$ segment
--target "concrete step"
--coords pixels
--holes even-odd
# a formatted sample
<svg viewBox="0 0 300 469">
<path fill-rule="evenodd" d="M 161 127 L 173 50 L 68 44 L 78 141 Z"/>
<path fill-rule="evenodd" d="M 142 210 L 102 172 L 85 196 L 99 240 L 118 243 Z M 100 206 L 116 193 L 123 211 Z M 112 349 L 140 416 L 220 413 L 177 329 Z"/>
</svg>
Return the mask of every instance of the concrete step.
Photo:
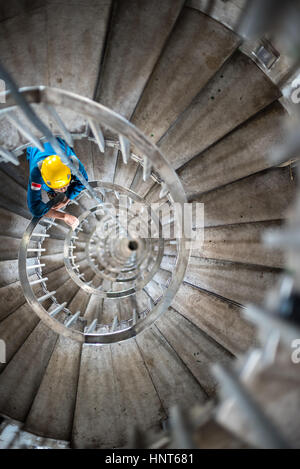
<svg viewBox="0 0 300 469">
<path fill-rule="evenodd" d="M 208 397 L 214 395 L 216 388 L 216 383 L 215 379 L 210 372 L 210 365 L 215 362 L 229 363 L 232 359 L 232 355 L 228 351 L 199 329 L 191 322 L 170 307 L 155 323 L 158 329 L 197 380 Z"/>
<path fill-rule="evenodd" d="M 155 142 L 159 140 L 211 78 L 239 45 L 240 39 L 231 31 L 207 16 L 195 10 L 184 7 L 151 76 L 144 91 L 133 117 L 133 123 Z"/>
<path fill-rule="evenodd" d="M 8 3 L 7 2 L 2 4 L 0 8 L 0 21 L 2 21 L 16 16 L 22 13 L 26 12 L 28 13 L 42 6 L 44 2 L 41 0 L 33 0 L 29 3 L 24 0 L 18 1 L 20 0 L 14 0 Z"/>
<path fill-rule="evenodd" d="M 114 299 L 110 299 L 104 298 L 102 305 L 101 318 L 101 323 L 104 324 L 112 324 L 114 318 L 116 315 L 119 319 L 119 301 Z"/>
<path fill-rule="evenodd" d="M 149 298 L 143 290 L 138 292 L 137 292 L 134 297 L 137 304 L 137 310 L 140 312 L 142 312 L 148 309 L 150 304 L 149 303 Z"/>
<path fill-rule="evenodd" d="M 158 421 L 165 416 L 160 402 L 136 344 L 132 339 L 123 343 L 95 347 L 86 345 L 83 346 L 81 365 L 76 406 L 74 419 L 73 436 L 73 446 L 77 448 L 88 448 L 92 447 L 103 448 L 120 447 L 126 445 L 130 433 L 136 424 L 144 430 L 157 425 Z"/>
<path fill-rule="evenodd" d="M 231 352 L 233 355 L 237 356 L 246 351 L 255 342 L 255 329 L 243 317 L 242 308 L 208 292 L 196 288 L 185 283 L 182 283 L 172 303 L 172 307 L 194 324 L 227 350 Z"/>
<path fill-rule="evenodd" d="M 50 230 L 49 228 L 49 224 L 42 220 L 41 221 L 43 226 L 47 228 L 48 226 L 48 230 L 47 233 L 52 237 L 57 239 L 64 240 L 65 234 L 66 234 L 69 227 L 62 221 L 55 219 L 56 220 L 51 219 L 59 226 L 51 226 Z M 32 216 L 30 213 L 30 218 L 32 218 Z"/>
<path fill-rule="evenodd" d="M 50 237 L 45 239 L 43 243 L 42 247 L 46 249 L 46 253 L 57 254 L 59 254 L 63 252 L 64 248 L 64 239 L 60 239 L 54 238 L 52 236 Z"/>
<path fill-rule="evenodd" d="M 12 164 L 6 163 L 0 163 L 0 168 L 1 172 L 5 173 L 19 184 L 27 191 L 28 181 L 29 167 L 28 162 L 26 158 L 26 154 L 25 152 L 19 157 L 18 158 L 19 162 L 18 166 Z"/>
<path fill-rule="evenodd" d="M 85 310 L 89 301 L 90 295 L 80 288 L 77 292 L 76 294 L 68 305 L 68 307 L 74 314 L 78 311 L 82 312 L 81 313 L 80 316 L 83 316 Z"/>
<path fill-rule="evenodd" d="M 210 191 L 224 185 L 271 167 L 273 164 L 270 157 L 271 149 L 277 145 L 282 144 L 286 138 L 286 133 L 284 130 L 284 121 L 286 113 L 280 103 L 276 101 L 266 108 L 251 118 L 206 150 L 188 162 L 179 172 L 180 179 L 188 196 L 193 194 Z"/>
<path fill-rule="evenodd" d="M 142 197 L 146 197 L 145 196 L 151 188 L 153 186 L 154 182 L 152 178 L 151 177 L 146 181 L 143 180 L 143 169 L 141 165 L 139 165 L 133 178 L 131 184 L 130 189 L 137 193 Z"/>
<path fill-rule="evenodd" d="M 13 238 L 9 236 L 4 236 L 0 235 L 0 261 L 3 261 L 14 260 L 18 258 L 18 253 L 21 241 L 21 239 L 19 238 Z M 35 253 L 28 253 L 28 257 L 34 257 Z"/>
<path fill-rule="evenodd" d="M 0 287 L 3 287 L 7 285 L 17 281 L 19 277 L 18 270 L 18 260 L 6 260 L 4 261 L 0 261 Z"/>
<path fill-rule="evenodd" d="M 27 208 L 27 192 L 22 186 L 9 176 L 1 171 L 0 172 L 0 181 L 1 187 L 5 187 L 5 195 L 3 194 L 0 195 L 1 206 L 7 208 L 5 209 L 10 210 L 10 202 L 16 204 L 28 212 L 30 211 Z"/>
<path fill-rule="evenodd" d="M 142 2 L 135 0 L 123 0 L 116 3 L 111 22 L 107 46 L 105 53 L 105 58 L 100 77 L 100 83 L 96 95 L 97 101 L 119 113 L 128 119 L 130 119 L 150 75 L 184 3 L 184 0 L 166 0 L 162 3 L 158 0 L 146 0 Z"/>
<path fill-rule="evenodd" d="M 17 281 L 0 288 L 0 321 L 7 317 L 11 313 L 21 306 L 26 303 L 22 287 L 19 281 Z M 34 287 L 36 293 L 40 296 L 42 296 L 42 290 L 40 284 Z M 36 275 L 31 276 L 32 281 L 37 279 Z"/>
<path fill-rule="evenodd" d="M 144 288 L 150 296 L 154 301 L 158 299 L 162 294 L 162 292 L 161 290 L 153 280 L 150 280 Z"/>
<path fill-rule="evenodd" d="M 199 241 L 195 240 L 191 253 L 192 257 L 197 257 L 210 258 L 250 264 L 261 265 L 269 267 L 284 268 L 284 256 L 282 251 L 274 248 L 271 249 L 262 243 L 262 237 L 266 230 L 275 230 L 280 229 L 283 225 L 283 220 L 271 220 L 263 222 L 242 223 L 212 227 L 208 227 L 203 230 L 198 230 L 197 237 L 199 237 Z M 167 245 L 165 249 L 165 254 L 176 255 L 176 245 Z M 204 236 L 203 244 L 201 236 Z"/>
<path fill-rule="evenodd" d="M 0 410 L 3 414 L 20 421 L 24 421 L 30 408 L 40 384 L 52 353 L 58 336 L 44 324 L 39 323 L 3 371 L 0 378 Z"/>
<path fill-rule="evenodd" d="M 276 269 L 260 266 L 228 262 L 220 260 L 206 259 L 191 257 L 184 279 L 187 282 L 240 304 L 255 303 L 262 303 L 266 291 L 275 285 L 282 273 L 281 269 Z M 162 267 L 168 270 L 172 270 L 172 264 L 169 259 L 165 256 L 162 263 Z"/>
<path fill-rule="evenodd" d="M 81 4 L 77 2 L 75 9 L 73 4 L 61 2 L 58 6 L 56 2 L 48 2 L 46 9 L 48 34 L 48 65 L 47 69 L 49 86 L 65 89 L 80 94 L 92 99 L 98 77 L 99 69 L 107 30 L 111 4 L 111 0 L 106 0 L 92 1 L 88 0 Z"/>
<path fill-rule="evenodd" d="M 26 340 L 29 335 L 39 322 L 39 318 L 31 309 L 29 305 L 25 303 L 8 316 L 2 321 L 0 323 L 0 338 L 6 342 L 6 363 L 0 363 L 0 373 L 4 369 L 18 350 Z"/>
<path fill-rule="evenodd" d="M 171 277 L 170 272 L 166 271 L 162 269 L 159 269 L 155 274 L 153 277 L 153 280 L 157 282 L 163 286 L 167 286 L 169 281 Z"/>
<path fill-rule="evenodd" d="M 101 320 L 103 305 L 103 300 L 104 299 L 97 295 L 92 294 L 94 295 L 88 295 L 88 300 L 86 304 L 84 309 L 82 309 L 82 315 L 87 322 L 87 325 L 90 325 L 93 321 L 93 320 L 97 318 L 97 319 L 100 324 Z M 97 276 L 93 277 L 93 284 L 96 288 L 103 284 L 102 279 L 98 278 L 96 277 Z"/>
<path fill-rule="evenodd" d="M 115 170 L 117 162 L 117 158 L 118 150 L 112 147 L 107 147 L 105 153 L 106 154 L 101 153 L 96 143 L 91 143 L 92 147 L 91 148 L 93 167 L 94 180 L 100 180 L 100 181 L 112 183 L 114 179 Z"/>
<path fill-rule="evenodd" d="M 47 37 L 45 33 L 47 29 L 47 17 L 45 8 L 38 8 L 33 10 L 29 14 L 19 9 L 16 12 L 16 16 L 10 17 L 1 22 L 0 33 L 0 53 L 2 62 L 17 83 L 19 87 L 38 85 L 48 85 Z M 12 149 L 27 142 L 10 123 L 5 119 L 0 132 L 0 140 L 6 148 Z M 43 112 L 43 117 L 47 125 L 50 123 Z M 19 111 L 17 116 L 21 117 Z"/>
<path fill-rule="evenodd" d="M 52 290 L 56 290 L 62 285 L 69 280 L 70 280 L 70 277 L 64 265 L 63 265 L 58 268 L 53 270 L 53 271 L 45 273 L 48 278 L 47 285 L 48 289 Z"/>
<path fill-rule="evenodd" d="M 250 117 L 280 97 L 280 93 L 277 88 L 255 64 L 238 50 L 224 65 L 196 97 L 161 140 L 158 145 L 168 160 L 176 169 L 207 148 Z"/>
<path fill-rule="evenodd" d="M 167 199 L 160 199 L 159 196 L 161 189 L 161 185 L 157 183 L 153 183 L 153 181 L 150 189 L 145 196 L 146 202 L 150 204 L 158 202 L 159 204 L 163 202 L 163 201 Z"/>
<path fill-rule="evenodd" d="M 130 188 L 131 185 L 135 175 L 138 168 L 138 164 L 134 160 L 130 159 L 126 165 L 123 162 L 121 153 L 119 153 L 118 157 L 117 162 L 114 180 L 114 183 L 126 188 Z M 138 193 L 140 192 L 139 190 Z"/>
<path fill-rule="evenodd" d="M 206 258 L 221 259 L 237 262 L 246 263 L 278 268 L 284 268 L 285 262 L 283 251 L 273 248 L 271 249 L 264 245 L 262 239 L 265 230 L 276 230 L 282 228 L 283 221 L 270 221 L 264 222 L 248 223 L 232 225 L 228 225 L 205 229 L 204 236 L 204 242 L 203 247 L 192 251 L 192 255 Z"/>
<path fill-rule="evenodd" d="M 29 223 L 29 220 L 7 209 L 0 207 L 0 213 L 1 223 L 0 232 L 2 236 L 11 236 L 17 238 L 22 238 L 24 232 Z"/>
<path fill-rule="evenodd" d="M 118 398 L 120 413 L 120 426 L 122 433 L 122 443 L 125 445 L 133 428 L 137 427 L 145 431 L 159 428 L 162 421 L 166 416 L 160 399 L 154 384 L 144 362 L 135 340 L 128 340 L 120 343 L 112 344 L 111 348 L 116 390 L 118 394 Z M 132 379 L 127 379 L 129 375 Z"/>
<path fill-rule="evenodd" d="M 75 153 L 81 162 L 83 164 L 88 175 L 89 180 L 93 180 L 95 179 L 94 175 L 93 164 L 92 152 L 92 148 L 94 145 L 94 143 L 90 141 L 86 138 L 82 139 L 74 140 L 74 149 Z"/>
<path fill-rule="evenodd" d="M 56 292 L 55 297 L 60 304 L 66 301 L 68 302 L 67 307 L 76 294 L 79 289 L 78 285 L 70 278 L 70 279 L 65 282 L 61 283 Z"/>
<path fill-rule="evenodd" d="M 56 270 L 64 265 L 63 257 L 63 253 L 60 253 L 51 255 L 51 253 L 46 251 L 44 256 L 41 256 L 40 261 L 45 264 L 45 267 L 43 267 L 43 273 L 47 273 L 47 274 L 55 270 Z"/>
<path fill-rule="evenodd" d="M 93 97 L 98 76 L 111 4 L 111 0 L 102 0 L 98 2 L 89 2 L 81 5 L 76 3 L 76 8 L 72 5 L 65 3 L 56 4 L 51 2 L 36 9 L 27 14 L 19 10 L 16 17 L 8 18 L 1 23 L 0 34 L 0 41 L 2 45 L 0 52 L 4 64 L 20 86 L 45 85 L 69 90 L 87 97 Z M 86 119 L 60 108 L 59 112 L 71 131 L 84 131 Z M 6 127 L 1 129 L 0 140 L 5 141 L 9 148 L 15 147 L 25 142 L 16 131 L 12 130 L 10 124 L 6 123 Z M 50 119 L 43 114 L 44 121 L 49 126 Z M 18 44 L 18 51 L 16 54 L 16 44 Z M 57 130 L 53 124 L 53 131 Z"/>
<path fill-rule="evenodd" d="M 183 410 L 188 411 L 190 407 L 196 404 L 201 404 L 206 401 L 207 396 L 193 375 L 165 338 L 154 325 L 137 336 L 136 341 L 144 361 L 146 367 L 150 375 L 167 416 L 171 407 L 178 404 Z"/>
<path fill-rule="evenodd" d="M 197 197 L 193 197 L 190 199 L 199 202 L 204 203 L 205 221 L 205 226 L 210 227 L 214 226 L 282 219 L 285 218 L 287 210 L 295 196 L 296 185 L 294 180 L 291 180 L 291 173 L 288 167 L 282 168 L 275 168 L 258 173 Z"/>
<path fill-rule="evenodd" d="M 2 320 L 6 317 L 12 312 L 25 303 L 25 299 L 21 285 L 19 281 L 15 282 L 1 288 L 0 289 L 0 320 Z"/>
<path fill-rule="evenodd" d="M 108 345 L 95 347 L 88 345 L 83 345 L 76 403 L 74 418 L 72 437 L 72 446 L 76 448 L 98 448 L 100 447 L 109 448 L 118 446 L 119 437 L 121 429 L 119 423 L 120 415 L 118 415 L 119 404 L 115 386 L 115 379 L 112 364 L 111 347 Z"/>
<path fill-rule="evenodd" d="M 99 323 L 104 322 L 102 313 L 103 311 L 103 302 L 104 302 L 103 298 L 99 297 L 99 296 L 94 294 L 90 296 L 84 312 L 84 318 L 87 322 L 87 325 L 90 325 L 94 319 L 97 319 L 98 324 Z"/>
<path fill-rule="evenodd" d="M 42 381 L 26 419 L 25 429 L 36 434 L 52 438 L 66 440 L 70 441 L 76 397 L 81 353 L 81 344 L 70 339 L 60 336 L 57 342 Z"/>
<path fill-rule="evenodd" d="M 47 29 L 47 17 L 45 8 L 39 8 L 30 12 L 29 14 L 21 10 L 17 11 L 13 17 L 8 18 L 1 22 L 0 33 L 0 52 L 3 64 L 13 76 L 20 87 L 44 84 L 48 84 L 47 43 L 47 36 L 45 32 Z"/>
</svg>

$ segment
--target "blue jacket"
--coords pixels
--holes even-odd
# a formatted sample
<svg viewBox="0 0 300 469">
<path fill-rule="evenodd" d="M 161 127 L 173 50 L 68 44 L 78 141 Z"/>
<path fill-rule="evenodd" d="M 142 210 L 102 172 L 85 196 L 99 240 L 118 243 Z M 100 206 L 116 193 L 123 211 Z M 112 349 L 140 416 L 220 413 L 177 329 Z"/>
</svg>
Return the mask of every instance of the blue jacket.
<svg viewBox="0 0 300 469">
<path fill-rule="evenodd" d="M 27 159 L 29 162 L 29 177 L 27 197 L 27 201 L 30 212 L 36 217 L 40 217 L 46 214 L 51 209 L 49 208 L 50 200 L 47 204 L 42 201 L 41 189 L 54 194 L 54 191 L 46 185 L 41 175 L 40 168 L 43 160 L 50 155 L 56 154 L 49 142 L 43 143 L 44 149 L 44 153 L 35 147 L 27 147 Z M 88 177 L 84 167 L 71 148 L 66 143 L 63 139 L 57 138 L 58 142 L 62 149 L 69 156 L 73 163 L 80 171 L 84 177 L 88 182 Z M 74 199 L 84 188 L 81 182 L 72 174 L 71 182 L 65 194 L 70 199 Z"/>
</svg>

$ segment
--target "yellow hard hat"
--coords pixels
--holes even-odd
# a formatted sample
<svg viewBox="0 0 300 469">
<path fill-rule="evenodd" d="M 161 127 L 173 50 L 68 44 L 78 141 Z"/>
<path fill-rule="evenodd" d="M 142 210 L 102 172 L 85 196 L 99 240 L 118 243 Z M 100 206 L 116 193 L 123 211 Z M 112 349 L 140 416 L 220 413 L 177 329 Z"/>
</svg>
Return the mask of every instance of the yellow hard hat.
<svg viewBox="0 0 300 469">
<path fill-rule="evenodd" d="M 46 185 L 55 190 L 66 186 L 70 183 L 71 179 L 71 172 L 69 167 L 63 164 L 59 156 L 57 155 L 51 155 L 46 157 L 43 162 L 41 168 L 41 173 L 42 177 L 46 184 Z"/>
</svg>

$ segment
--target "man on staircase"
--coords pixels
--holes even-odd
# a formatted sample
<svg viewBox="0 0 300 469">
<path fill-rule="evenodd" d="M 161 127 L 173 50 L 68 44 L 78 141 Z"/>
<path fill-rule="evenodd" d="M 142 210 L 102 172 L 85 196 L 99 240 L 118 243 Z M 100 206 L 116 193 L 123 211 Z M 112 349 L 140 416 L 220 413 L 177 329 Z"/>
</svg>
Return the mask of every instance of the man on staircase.
<svg viewBox="0 0 300 469">
<path fill-rule="evenodd" d="M 35 147 L 27 147 L 27 159 L 29 162 L 29 178 L 27 198 L 28 206 L 32 214 L 37 217 L 45 216 L 53 218 L 61 219 L 68 225 L 74 229 L 78 226 L 79 222 L 75 216 L 59 211 L 63 208 L 66 207 L 70 200 L 75 199 L 84 188 L 83 184 L 78 179 L 75 175 L 72 175 L 69 167 L 63 164 L 60 158 L 55 152 L 50 144 L 47 141 L 44 145 L 44 153 Z M 72 149 L 66 143 L 63 139 L 57 138 L 58 142 L 62 149 L 88 182 L 88 177 L 84 167 Z M 50 208 L 50 200 L 54 198 L 58 193 L 65 193 L 64 200 Z M 49 202 L 46 203 L 42 201 L 42 189 L 48 194 Z"/>
</svg>

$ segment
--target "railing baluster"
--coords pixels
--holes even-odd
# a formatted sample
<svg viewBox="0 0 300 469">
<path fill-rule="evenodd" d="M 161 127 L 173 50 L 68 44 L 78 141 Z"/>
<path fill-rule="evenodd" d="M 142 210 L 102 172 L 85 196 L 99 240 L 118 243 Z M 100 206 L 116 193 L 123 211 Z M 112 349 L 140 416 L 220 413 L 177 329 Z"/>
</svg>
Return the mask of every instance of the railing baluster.
<svg viewBox="0 0 300 469">
<path fill-rule="evenodd" d="M 149 160 L 149 158 L 145 156 L 144 155 L 143 162 L 143 180 L 146 181 L 150 177 L 152 168 L 151 160 Z"/>
<path fill-rule="evenodd" d="M 161 188 L 159 196 L 159 198 L 162 198 L 166 196 L 168 192 L 168 188 L 166 184 L 167 183 L 162 182 L 161 184 Z"/>
<path fill-rule="evenodd" d="M 116 315 L 113 320 L 113 321 L 111 329 L 112 333 L 116 328 L 118 323 L 118 318 Z"/>
<path fill-rule="evenodd" d="M 50 316 L 52 317 L 56 316 L 59 312 L 63 310 L 67 304 L 67 302 L 64 302 L 56 308 L 50 312 L 49 313 Z"/>
<path fill-rule="evenodd" d="M 93 133 L 99 147 L 100 152 L 104 153 L 105 151 L 105 142 L 103 134 L 99 124 L 92 119 L 88 119 L 89 125 Z"/>
<path fill-rule="evenodd" d="M 31 286 L 34 285 L 42 283 L 47 281 L 48 279 L 48 277 L 45 277 L 43 278 L 29 282 L 29 283 Z"/>
<path fill-rule="evenodd" d="M 55 222 L 44 218 L 44 219 L 41 220 L 41 221 L 46 223 L 47 224 L 51 225 L 52 226 L 57 226 L 59 225 Z"/>
<path fill-rule="evenodd" d="M 127 164 L 130 157 L 130 141 L 124 136 L 120 134 L 119 136 L 120 146 L 121 151 L 124 164 Z"/>
<path fill-rule="evenodd" d="M 66 321 L 65 324 L 66 327 L 69 327 L 76 322 L 80 315 L 80 311 L 78 311 Z"/>
<path fill-rule="evenodd" d="M 29 270 L 37 268 L 41 268 L 45 266 L 45 264 L 44 263 L 41 263 L 37 264 L 26 266 L 26 269 Z"/>
<path fill-rule="evenodd" d="M 73 139 L 71 134 L 66 127 L 64 123 L 54 107 L 52 105 L 46 104 L 45 106 L 51 116 L 56 122 L 62 133 L 64 137 L 64 138 L 69 146 L 73 147 Z"/>
<path fill-rule="evenodd" d="M 45 233 L 32 233 L 31 237 L 32 236 L 39 237 L 50 237 L 50 235 Z"/>
<path fill-rule="evenodd" d="M 87 328 L 85 332 L 88 333 L 90 333 L 94 331 L 97 325 L 97 319 L 94 319 L 92 322 Z"/>
<path fill-rule="evenodd" d="M 18 159 L 16 155 L 12 152 L 9 151 L 2 147 L 0 147 L 0 154 L 3 158 L 5 162 L 10 162 L 17 166 L 20 164 Z"/>
<path fill-rule="evenodd" d="M 135 309 L 133 311 L 133 315 L 132 319 L 133 321 L 133 325 L 136 325 L 137 321 L 137 313 Z"/>
<path fill-rule="evenodd" d="M 53 292 L 50 292 L 43 296 L 37 299 L 39 303 L 41 303 L 45 301 L 47 299 L 54 295 L 55 295 L 56 291 L 51 291 Z"/>
<path fill-rule="evenodd" d="M 35 145 L 39 150 L 43 152 L 45 151 L 43 146 L 38 138 L 32 134 L 32 133 L 28 128 L 28 127 L 21 122 L 15 115 L 11 113 L 7 113 L 6 116 L 8 119 L 16 129 Z"/>
</svg>

